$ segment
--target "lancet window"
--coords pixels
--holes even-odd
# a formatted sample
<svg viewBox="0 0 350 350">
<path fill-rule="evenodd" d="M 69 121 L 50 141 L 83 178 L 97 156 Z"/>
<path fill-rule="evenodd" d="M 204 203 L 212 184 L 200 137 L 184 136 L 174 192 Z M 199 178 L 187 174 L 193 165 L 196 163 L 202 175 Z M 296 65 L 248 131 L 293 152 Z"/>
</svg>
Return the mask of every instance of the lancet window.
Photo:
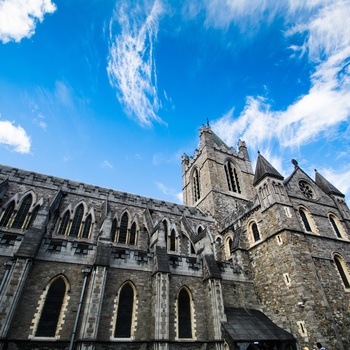
<svg viewBox="0 0 350 350">
<path fill-rule="evenodd" d="M 182 287 L 178 293 L 177 302 L 177 312 L 178 334 L 178 338 L 191 339 L 193 335 L 192 328 L 192 299 L 190 291 L 186 287 Z"/>
<path fill-rule="evenodd" d="M 66 292 L 66 283 L 62 277 L 58 277 L 49 284 L 46 295 L 44 303 L 40 314 L 40 318 L 38 324 L 35 334 L 36 337 L 55 337 L 57 333 L 57 328 L 62 310 L 64 299 Z"/>
<path fill-rule="evenodd" d="M 241 190 L 239 181 L 236 169 L 231 161 L 227 161 L 224 165 L 224 168 L 227 182 L 229 191 L 235 192 L 237 193 L 241 193 Z"/>
<path fill-rule="evenodd" d="M 130 282 L 126 282 L 121 288 L 119 292 L 117 304 L 117 311 L 115 328 L 114 333 L 114 338 L 128 338 L 132 337 L 133 325 L 133 321 L 135 292 L 133 287 Z"/>
</svg>

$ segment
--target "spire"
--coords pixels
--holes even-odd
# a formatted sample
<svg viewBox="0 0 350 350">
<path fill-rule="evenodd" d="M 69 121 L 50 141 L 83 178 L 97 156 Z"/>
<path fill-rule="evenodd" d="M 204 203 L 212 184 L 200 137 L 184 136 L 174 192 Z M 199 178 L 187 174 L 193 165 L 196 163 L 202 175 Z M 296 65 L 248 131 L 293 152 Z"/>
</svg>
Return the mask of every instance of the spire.
<svg viewBox="0 0 350 350">
<path fill-rule="evenodd" d="M 256 185 L 267 176 L 276 178 L 281 180 L 285 179 L 259 152 L 258 155 L 257 163 L 255 173 L 253 185 L 255 186 Z"/>
<path fill-rule="evenodd" d="M 319 173 L 318 173 L 316 169 L 315 170 L 315 181 L 318 186 L 326 193 L 329 195 L 333 194 L 341 197 L 345 197 L 346 196 L 342 193 L 333 185 L 327 180 Z"/>
</svg>

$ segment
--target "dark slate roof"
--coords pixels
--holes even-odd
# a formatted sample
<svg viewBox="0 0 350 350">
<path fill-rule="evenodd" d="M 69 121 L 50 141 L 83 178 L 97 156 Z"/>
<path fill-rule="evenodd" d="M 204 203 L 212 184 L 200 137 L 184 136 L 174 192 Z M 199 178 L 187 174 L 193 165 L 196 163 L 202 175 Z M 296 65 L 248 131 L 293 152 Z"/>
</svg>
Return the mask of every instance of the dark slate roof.
<svg viewBox="0 0 350 350">
<path fill-rule="evenodd" d="M 259 152 L 257 162 L 254 179 L 254 183 L 253 184 L 255 185 L 267 176 L 268 176 L 283 180 L 285 178 L 264 158 Z"/>
<path fill-rule="evenodd" d="M 8 179 L 6 179 L 0 183 L 0 200 L 6 192 L 8 188 L 9 184 L 8 186 Z"/>
<path fill-rule="evenodd" d="M 102 266 L 108 266 L 110 265 L 111 247 L 105 244 L 101 244 L 101 243 L 97 245 L 97 249 L 95 261 L 95 265 Z"/>
<path fill-rule="evenodd" d="M 208 270 L 209 274 L 209 278 L 212 278 L 221 279 L 221 275 L 220 270 L 216 261 L 213 254 L 209 254 L 211 255 L 204 255 L 204 257 Z"/>
<path fill-rule="evenodd" d="M 226 148 L 230 148 L 221 138 L 212 131 L 212 138 L 215 143 L 219 146 L 220 146 L 224 145 Z"/>
<path fill-rule="evenodd" d="M 333 185 L 327 180 L 319 173 L 316 171 L 315 177 L 315 181 L 318 186 L 326 193 L 329 195 L 333 194 L 339 196 L 344 197 L 346 196 L 342 193 Z"/>
<path fill-rule="evenodd" d="M 293 335 L 274 324 L 268 317 L 258 310 L 242 308 L 232 308 L 234 307 L 225 309 L 227 317 L 227 323 L 223 323 L 223 328 L 225 335 L 231 337 L 233 341 L 266 341 L 270 340 L 279 341 L 290 341 L 295 342 L 295 339 Z"/>
<path fill-rule="evenodd" d="M 168 258 L 167 249 L 164 247 L 157 246 L 156 249 L 155 256 L 156 254 L 156 268 L 154 272 L 154 273 L 157 272 L 170 273 L 169 262 Z"/>
</svg>

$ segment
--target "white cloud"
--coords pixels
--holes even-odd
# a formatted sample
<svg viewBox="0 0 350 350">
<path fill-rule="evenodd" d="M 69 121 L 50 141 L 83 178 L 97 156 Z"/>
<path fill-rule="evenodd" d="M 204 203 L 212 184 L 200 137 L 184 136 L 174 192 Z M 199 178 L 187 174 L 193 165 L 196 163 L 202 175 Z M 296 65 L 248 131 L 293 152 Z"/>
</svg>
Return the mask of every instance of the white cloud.
<svg viewBox="0 0 350 350">
<path fill-rule="evenodd" d="M 15 152 L 22 153 L 30 153 L 31 141 L 25 130 L 20 126 L 14 126 L 12 122 L 8 121 L 0 121 L 0 144 L 4 144 L 10 146 Z"/>
<path fill-rule="evenodd" d="M 349 67 L 350 47 L 350 27 L 345 25 L 350 17 L 350 2 L 340 0 L 335 2 L 323 1 L 308 2 L 307 8 L 302 7 L 305 2 L 299 1 L 291 1 L 285 9 L 285 18 L 290 29 L 286 33 L 286 37 L 292 41 L 295 34 L 303 35 L 305 40 L 301 48 L 294 45 L 288 46 L 308 55 L 309 61 L 314 64 L 314 72 L 310 75 L 311 87 L 306 95 L 302 96 L 284 110 L 274 111 L 268 102 L 261 97 L 248 97 L 246 106 L 239 116 L 234 118 L 233 109 L 213 124 L 213 128 L 221 135 L 225 141 L 231 144 L 240 137 L 256 150 L 265 147 L 269 153 L 269 144 L 278 140 L 281 147 L 298 147 L 319 139 L 321 136 L 327 138 L 333 137 L 340 123 L 349 121 L 350 113 L 350 71 Z"/>
<path fill-rule="evenodd" d="M 107 70 L 109 78 L 110 84 L 118 90 L 117 96 L 119 101 L 125 108 L 127 113 L 138 120 L 141 125 L 147 126 L 151 126 L 153 121 L 162 122 L 157 113 L 161 105 L 158 95 L 157 86 L 157 79 L 154 54 L 154 44 L 157 36 L 159 20 L 164 11 L 160 0 L 156 0 L 151 5 L 147 1 L 143 4 L 126 1 L 118 2 L 115 15 L 110 24 L 110 44 Z M 119 24 L 121 34 L 113 35 L 113 28 L 115 21 Z"/>
<path fill-rule="evenodd" d="M 159 190 L 164 194 L 171 197 L 172 198 L 177 202 L 179 203 L 183 203 L 183 196 L 182 192 L 176 192 L 173 188 L 169 188 L 167 187 L 163 184 L 159 182 L 156 182 L 156 184 Z"/>
<path fill-rule="evenodd" d="M 19 42 L 24 38 L 30 38 L 35 32 L 35 28 L 38 21 L 42 23 L 45 13 L 53 13 L 56 9 L 56 5 L 49 0 L 4 0 L 0 2 L 0 40 L 4 43 L 11 41 Z"/>
<path fill-rule="evenodd" d="M 341 171 L 337 171 L 331 168 L 324 168 L 319 171 L 322 176 L 323 176 L 338 189 L 344 194 L 346 194 L 347 199 L 350 194 L 350 184 L 349 180 L 350 174 L 350 169 L 346 169 Z"/>
<path fill-rule="evenodd" d="M 101 165 L 102 168 L 107 168 L 112 169 L 113 167 L 113 166 L 108 160 L 104 160 Z"/>
</svg>

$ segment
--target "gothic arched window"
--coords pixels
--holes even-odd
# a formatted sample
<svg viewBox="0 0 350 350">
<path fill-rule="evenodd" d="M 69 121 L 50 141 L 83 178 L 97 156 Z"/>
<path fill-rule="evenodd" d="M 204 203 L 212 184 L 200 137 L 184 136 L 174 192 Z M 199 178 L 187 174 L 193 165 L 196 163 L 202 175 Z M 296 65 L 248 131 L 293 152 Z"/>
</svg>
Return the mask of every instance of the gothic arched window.
<svg viewBox="0 0 350 350">
<path fill-rule="evenodd" d="M 9 223 L 11 217 L 14 211 L 15 206 L 15 202 L 14 200 L 10 202 L 6 208 L 1 218 L 0 225 L 6 227 Z"/>
<path fill-rule="evenodd" d="M 126 283 L 121 289 L 119 293 L 117 314 L 116 323 L 114 334 L 114 338 L 130 338 L 132 334 L 133 309 L 134 305 L 134 290 L 130 283 Z"/>
<path fill-rule="evenodd" d="M 192 338 L 192 320 L 191 299 L 190 292 L 184 286 L 180 291 L 178 295 L 177 302 L 178 327 L 178 338 L 184 338 L 188 339 Z"/>
<path fill-rule="evenodd" d="M 129 244 L 131 245 L 135 245 L 136 241 L 136 224 L 134 221 L 130 229 L 130 231 Z"/>
<path fill-rule="evenodd" d="M 231 161 L 227 161 L 224 166 L 227 182 L 229 191 L 235 192 L 237 193 L 241 193 L 241 189 L 240 186 L 236 169 L 233 165 Z"/>
<path fill-rule="evenodd" d="M 110 238 L 113 243 L 116 239 L 117 229 L 117 220 L 115 219 L 113 219 L 112 224 L 110 235 Z"/>
<path fill-rule="evenodd" d="M 227 238 L 225 242 L 225 246 L 226 258 L 229 259 L 231 258 L 231 252 L 233 244 L 233 241 L 231 236 Z"/>
<path fill-rule="evenodd" d="M 258 227 L 256 223 L 255 222 L 251 224 L 251 229 L 253 236 L 254 242 L 256 242 L 260 240 L 260 235 Z"/>
<path fill-rule="evenodd" d="M 12 224 L 12 227 L 15 228 L 22 228 L 32 203 L 32 195 L 30 194 L 28 194 L 23 200 L 19 209 Z"/>
<path fill-rule="evenodd" d="M 69 236 L 76 237 L 78 237 L 82 221 L 84 210 L 83 204 L 81 204 L 76 208 L 75 213 L 72 222 L 71 228 L 69 234 Z"/>
<path fill-rule="evenodd" d="M 334 254 L 334 261 L 338 271 L 343 283 L 345 288 L 348 289 L 350 288 L 350 278 L 348 269 L 346 263 L 342 257 L 340 255 L 336 254 L 335 256 Z"/>
<path fill-rule="evenodd" d="M 127 241 L 127 231 L 129 218 L 128 220 L 128 214 L 125 212 L 122 216 L 121 221 L 119 234 L 118 243 L 120 243 L 125 244 Z"/>
<path fill-rule="evenodd" d="M 33 224 L 39 211 L 40 207 L 40 205 L 36 205 L 32 212 L 30 216 L 30 219 L 28 223 L 27 228 L 33 227 L 32 226 Z"/>
<path fill-rule="evenodd" d="M 82 238 L 89 238 L 90 230 L 91 230 L 92 218 L 90 213 L 85 220 L 84 226 L 82 234 Z"/>
<path fill-rule="evenodd" d="M 175 231 L 176 230 L 172 229 L 170 235 L 170 251 L 176 251 L 176 238 Z"/>
<path fill-rule="evenodd" d="M 304 225 L 305 230 L 308 232 L 312 232 L 310 223 L 309 222 L 307 213 L 305 209 L 301 208 L 299 210 L 299 214 Z"/>
<path fill-rule="evenodd" d="M 164 237 L 167 250 L 169 250 L 168 234 L 168 225 L 166 220 L 163 221 L 164 229 Z"/>
<path fill-rule="evenodd" d="M 54 337 L 56 334 L 59 317 L 60 316 L 64 298 L 66 291 L 66 286 L 65 282 L 61 276 L 52 282 L 48 287 L 48 289 L 38 325 L 35 335 L 37 337 Z"/>
<path fill-rule="evenodd" d="M 65 235 L 67 231 L 68 226 L 70 217 L 70 214 L 68 210 L 67 210 L 63 216 L 61 222 L 59 229 L 57 234 L 60 235 Z"/>
<path fill-rule="evenodd" d="M 339 220 L 335 215 L 331 214 L 330 213 L 329 218 L 330 222 L 335 233 L 339 238 L 343 238 L 342 232 L 343 233 Z"/>
<path fill-rule="evenodd" d="M 193 174 L 192 182 L 192 186 L 193 196 L 194 202 L 197 202 L 200 198 L 201 194 L 200 193 L 200 187 L 199 170 L 196 168 L 195 167 Z"/>
</svg>

